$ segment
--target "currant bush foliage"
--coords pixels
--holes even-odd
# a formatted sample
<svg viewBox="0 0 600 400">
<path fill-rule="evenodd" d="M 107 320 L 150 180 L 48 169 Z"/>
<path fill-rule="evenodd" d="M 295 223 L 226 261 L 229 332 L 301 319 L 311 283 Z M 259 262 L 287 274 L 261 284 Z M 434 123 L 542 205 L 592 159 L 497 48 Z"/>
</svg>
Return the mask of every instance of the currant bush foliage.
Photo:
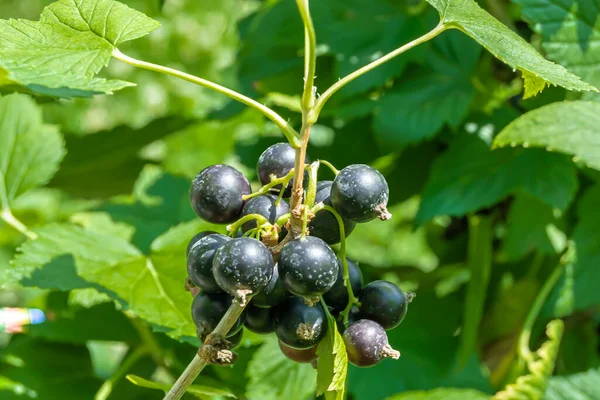
<svg viewBox="0 0 600 400">
<path fill-rule="evenodd" d="M 318 40 L 317 93 L 321 93 L 340 78 L 440 25 L 446 31 L 356 80 L 337 93 L 325 107 L 308 146 L 312 160 L 326 159 L 339 168 L 352 164 L 370 164 L 384 174 L 389 184 L 391 221 L 360 224 L 348 239 L 348 256 L 359 262 L 368 281 L 386 279 L 418 294 L 400 330 L 389 332 L 390 344 L 403 352 L 399 361 L 386 360 L 370 370 L 349 366 L 343 337 L 328 314 L 329 330 L 318 348 L 319 368 L 292 362 L 283 355 L 274 336 L 261 337 L 245 330 L 236 364 L 232 368 L 210 367 L 187 392 L 191 398 L 308 399 L 316 395 L 332 398 L 415 400 L 507 398 L 544 399 L 596 398 L 599 384 L 598 317 L 600 168 L 597 89 L 600 85 L 600 53 L 597 48 L 599 15 L 593 1 L 518 0 L 510 4 L 464 0 L 430 0 L 426 3 L 354 0 L 347 2 L 310 2 Z M 267 147 L 283 140 L 280 131 L 254 110 L 244 110 L 218 95 L 145 71 L 134 70 L 112 59 L 117 50 L 218 81 L 271 106 L 297 127 L 303 71 L 303 30 L 294 1 L 240 1 L 72 0 L 23 2 L 11 0 L 0 5 L 0 283 L 5 293 L 22 295 L 21 304 L 43 308 L 53 319 L 0 343 L 0 398 L 94 398 L 109 377 L 119 376 L 108 399 L 161 398 L 199 346 L 190 312 L 192 297 L 184 290 L 186 245 L 195 233 L 224 228 L 197 220 L 189 207 L 189 182 L 199 171 L 211 164 L 229 163 L 247 175 L 257 189 L 256 160 Z M 531 326 L 525 325 L 540 291 L 559 267 L 560 276 Z M 102 370 L 102 356 L 114 341 L 122 344 L 123 357 Z M 523 334 L 530 334 L 531 360 L 517 345 Z M 13 218 L 23 222 L 26 236 L 15 229 Z M 577 255 L 565 264 L 565 253 Z"/>
</svg>

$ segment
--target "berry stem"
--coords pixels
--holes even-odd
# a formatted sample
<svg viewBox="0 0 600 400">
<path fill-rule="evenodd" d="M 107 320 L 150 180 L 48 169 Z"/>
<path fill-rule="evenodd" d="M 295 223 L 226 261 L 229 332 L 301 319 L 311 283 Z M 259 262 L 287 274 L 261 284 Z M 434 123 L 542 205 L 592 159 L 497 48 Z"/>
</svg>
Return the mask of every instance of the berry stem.
<svg viewBox="0 0 600 400">
<path fill-rule="evenodd" d="M 282 193 L 289 183 L 293 178 L 295 174 L 295 169 L 292 169 L 288 174 L 282 177 L 272 179 L 270 182 L 262 187 L 257 192 L 247 195 L 242 196 L 242 199 L 245 201 L 258 196 L 267 194 L 271 188 L 281 184 L 283 189 L 281 191 Z M 281 200 L 279 196 L 278 201 Z"/>
<path fill-rule="evenodd" d="M 315 98 L 314 82 L 316 67 L 316 35 L 312 19 L 310 15 L 309 0 L 296 0 L 297 4 L 305 29 L 305 66 L 304 89 L 302 97 L 302 110 L 310 110 L 314 106 Z"/>
<path fill-rule="evenodd" d="M 293 238 L 298 238 L 302 236 L 304 220 L 303 218 L 302 203 L 304 193 L 303 184 L 304 175 L 302 166 L 304 165 L 306 154 L 306 150 L 309 139 L 312 126 L 311 124 L 306 123 L 306 118 L 302 117 L 304 121 L 301 130 L 301 141 L 302 143 L 299 149 L 296 149 L 296 153 L 295 162 L 292 192 L 290 203 L 291 213 L 290 228 L 290 232 Z M 306 115 L 305 110 L 302 114 Z"/>
<path fill-rule="evenodd" d="M 188 388 L 208 363 L 208 360 L 203 359 L 198 353 L 196 355 L 179 378 L 177 380 L 166 395 L 163 400 L 179 400 L 185 393 Z M 232 304 L 211 335 L 225 337 L 232 327 L 236 322 L 246 307 L 242 305 L 234 299 Z"/>
<path fill-rule="evenodd" d="M 297 148 L 300 144 L 298 134 L 292 126 L 280 115 L 270 108 L 242 94 L 213 82 L 175 69 L 139 60 L 124 54 L 115 48 L 111 54 L 114 58 L 132 66 L 169 75 L 197 84 L 197 85 L 211 89 L 242 103 L 260 112 L 266 117 L 272 121 L 282 130 L 292 147 Z"/>
<path fill-rule="evenodd" d="M 344 310 L 340 314 L 343 318 L 343 323 L 347 324 L 349 315 L 352 306 L 356 305 L 360 305 L 360 303 L 354 294 L 351 285 L 349 273 L 349 268 L 346 256 L 346 237 L 344 224 L 342 218 L 334 208 L 321 203 L 315 208 L 326 210 L 332 213 L 338 222 L 340 234 L 340 250 L 338 255 L 342 261 L 342 263 L 344 270 L 344 284 L 347 288 L 349 300 Z"/>
<path fill-rule="evenodd" d="M 357 70 L 353 72 L 341 79 L 324 92 L 318 99 L 309 117 L 308 121 L 311 123 L 315 123 L 318 118 L 321 111 L 326 102 L 338 91 L 351 82 L 368 72 L 391 60 L 404 52 L 417 46 L 434 38 L 442 32 L 451 27 L 443 23 L 439 23 L 433 30 L 387 54 Z"/>
<path fill-rule="evenodd" d="M 318 160 L 320 163 L 328 167 L 334 174 L 336 177 L 339 173 L 339 170 L 334 167 L 331 163 L 325 160 Z"/>
<path fill-rule="evenodd" d="M 257 226 L 260 226 L 264 224 L 269 224 L 269 221 L 263 216 L 259 214 L 249 214 L 236 221 L 236 222 L 227 226 L 226 228 L 230 235 L 230 236 L 234 237 L 241 226 L 250 221 L 257 220 Z"/>
</svg>

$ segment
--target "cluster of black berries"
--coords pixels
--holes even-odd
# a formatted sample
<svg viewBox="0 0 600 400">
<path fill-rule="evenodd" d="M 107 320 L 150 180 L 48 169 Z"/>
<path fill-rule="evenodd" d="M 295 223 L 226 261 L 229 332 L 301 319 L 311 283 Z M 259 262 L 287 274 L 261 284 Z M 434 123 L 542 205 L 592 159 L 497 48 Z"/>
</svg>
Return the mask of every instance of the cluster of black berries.
<svg viewBox="0 0 600 400">
<path fill-rule="evenodd" d="M 405 316 L 410 298 L 395 285 L 385 281 L 375 281 L 363 286 L 362 272 L 355 262 L 338 258 L 330 246 L 340 242 L 340 228 L 336 216 L 329 210 L 317 207 L 315 214 L 310 214 L 306 237 L 295 239 L 288 237 L 290 207 L 285 200 L 291 192 L 295 150 L 287 143 L 279 143 L 268 148 L 259 158 L 257 169 L 263 187 L 259 193 L 252 194 L 249 182 L 239 171 L 228 165 L 213 165 L 200 172 L 193 181 L 190 193 L 191 206 L 201 218 L 209 222 L 228 224 L 229 236 L 210 231 L 198 233 L 189 243 L 187 256 L 188 284 L 195 295 L 192 307 L 192 316 L 197 328 L 198 337 L 203 341 L 216 327 L 236 297 L 242 303 L 249 301 L 247 308 L 228 334 L 227 340 L 235 347 L 242 339 L 242 325 L 254 332 L 263 334 L 276 332 L 283 354 L 297 362 L 312 362 L 316 360 L 317 345 L 326 334 L 328 311 L 339 320 L 338 328 L 343 334 L 350 362 L 358 366 L 373 366 L 385 357 L 398 357 L 399 353 L 390 348 L 385 331 L 398 326 Z M 356 224 L 378 218 L 385 220 L 391 217 L 386 208 L 389 192 L 387 182 L 378 171 L 366 165 L 351 165 L 340 171 L 334 181 L 321 181 L 316 185 L 315 204 L 333 207 L 341 216 L 346 237 L 352 232 Z M 361 302 L 348 306 L 350 295 L 344 281 L 344 261 L 347 265 L 352 293 Z"/>
</svg>

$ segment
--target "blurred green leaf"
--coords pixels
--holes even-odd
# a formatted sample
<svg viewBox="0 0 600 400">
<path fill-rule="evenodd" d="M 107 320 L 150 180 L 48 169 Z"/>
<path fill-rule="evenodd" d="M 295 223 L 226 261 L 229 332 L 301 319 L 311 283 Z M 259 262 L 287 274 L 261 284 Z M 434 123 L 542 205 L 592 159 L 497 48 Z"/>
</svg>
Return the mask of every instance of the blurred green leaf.
<svg viewBox="0 0 600 400">
<path fill-rule="evenodd" d="M 533 96 L 540 92 L 548 85 L 558 85 L 570 90 L 587 91 L 596 89 L 568 71 L 563 67 L 548 61 L 523 39 L 485 11 L 473 0 L 426 0 L 439 11 L 443 23 L 459 29 L 482 45 L 496 57 L 513 68 L 521 70 L 523 74 L 525 90 L 525 98 Z"/>
<path fill-rule="evenodd" d="M 537 149 L 499 149 L 492 152 L 481 139 L 468 135 L 463 135 L 454 141 L 447 152 L 437 159 L 423 193 L 422 201 L 416 220 L 421 223 L 439 215 L 459 216 L 492 205 L 509 195 L 524 192 L 537 197 L 550 205 L 563 210 L 571 203 L 578 185 L 575 168 L 567 157 Z"/>
<path fill-rule="evenodd" d="M 254 354 L 248 366 L 247 374 L 250 378 L 246 395 L 249 400 L 275 400 L 284 399 L 305 400 L 310 398 L 315 391 L 316 373 L 310 364 L 295 363 L 284 356 L 279 349 L 277 337 L 269 337 Z"/>
<path fill-rule="evenodd" d="M 9 209 L 12 204 L 19 196 L 32 189 L 45 184 L 55 173 L 64 154 L 64 144 L 61 136 L 55 127 L 43 124 L 41 111 L 33 100 L 23 95 L 16 94 L 0 98 L 0 160 L 0 208 Z"/>
<path fill-rule="evenodd" d="M 600 398 L 600 369 L 592 369 L 585 372 L 566 376 L 557 376 L 550 379 L 546 395 L 546 400 L 592 400 Z"/>
<path fill-rule="evenodd" d="M 33 93 L 56 97 L 88 97 L 95 94 L 108 93 L 133 85 L 124 81 L 108 80 L 93 77 L 110 62 L 112 50 L 123 42 L 144 36 L 159 27 L 159 23 L 117 1 L 107 0 L 88 0 L 76 2 L 75 0 L 60 0 L 45 8 L 38 22 L 23 20 L 0 20 L 0 84 L 4 86 L 24 86 L 26 91 Z"/>
<path fill-rule="evenodd" d="M 467 114 L 475 92 L 471 80 L 482 48 L 468 38 L 458 32 L 450 32 L 434 40 L 425 60 L 425 66 L 411 73 L 397 86 L 386 94 L 378 103 L 374 118 L 375 130 L 378 139 L 393 149 L 431 137 L 437 133 L 446 123 L 456 129 Z"/>
<path fill-rule="evenodd" d="M 541 45 L 549 59 L 560 63 L 587 81 L 598 87 L 600 83 L 600 56 L 594 47 L 600 38 L 600 20 L 598 16 L 598 9 L 594 0 L 563 0 L 559 2 L 548 0 L 516 0 L 515 3 L 520 5 L 523 18 L 530 24 L 532 30 L 541 35 L 542 39 Z"/>
<path fill-rule="evenodd" d="M 440 388 L 430 391 L 408 392 L 393 396 L 386 400 L 489 400 L 490 396 L 478 391 L 467 389 Z"/>
<path fill-rule="evenodd" d="M 317 377 L 317 396 L 325 394 L 326 398 L 331 398 L 337 400 L 343 400 L 346 383 L 346 379 L 348 366 L 348 358 L 344 341 L 338 330 L 335 318 L 329 313 L 327 313 L 327 319 L 328 329 L 326 337 L 319 343 L 317 351 L 318 358 Z"/>
<path fill-rule="evenodd" d="M 230 398 L 236 398 L 236 396 L 229 392 L 229 391 L 211 387 L 198 385 L 192 385 L 187 389 L 187 393 L 194 395 L 198 398 L 203 399 L 211 398 L 215 396 Z M 171 385 L 161 383 L 147 380 L 138 376 L 129 374 L 125 378 L 135 385 L 146 388 L 161 390 L 167 393 L 171 387 Z"/>
<path fill-rule="evenodd" d="M 521 145 L 525 147 L 542 147 L 550 151 L 554 151 L 574 155 L 573 161 L 580 161 L 590 168 L 600 169 L 600 134 L 597 129 L 600 119 L 600 104 L 591 102 L 576 101 L 554 103 L 529 112 L 518 118 L 501 131 L 494 141 L 494 146 L 499 147 Z"/>
<path fill-rule="evenodd" d="M 134 228 L 124 223 L 118 222 L 114 222 L 107 213 L 99 212 L 84 212 L 75 214 L 70 218 L 71 222 L 80 225 L 86 229 L 89 230 L 118 237 L 128 241 L 130 241 L 135 231 Z"/>
<path fill-rule="evenodd" d="M 564 224 L 560 217 L 559 213 L 555 212 L 552 207 L 541 200 L 525 193 L 521 193 L 516 196 L 509 210 L 507 228 L 502 247 L 502 254 L 509 261 L 515 261 L 534 251 L 544 254 L 556 254 L 565 250 L 567 238 L 564 232 Z"/>
</svg>

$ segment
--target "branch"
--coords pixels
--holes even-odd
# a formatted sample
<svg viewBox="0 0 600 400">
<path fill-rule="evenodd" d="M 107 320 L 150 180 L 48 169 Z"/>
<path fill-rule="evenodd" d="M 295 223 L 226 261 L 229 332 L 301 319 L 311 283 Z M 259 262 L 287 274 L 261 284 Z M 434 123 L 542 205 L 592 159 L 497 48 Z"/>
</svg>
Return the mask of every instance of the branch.
<svg viewBox="0 0 600 400">
<path fill-rule="evenodd" d="M 433 29 L 433 30 L 422 36 L 385 55 L 380 58 L 353 72 L 341 79 L 322 94 L 316 102 L 315 106 L 309 117 L 309 123 L 315 123 L 324 105 L 334 94 L 345 86 L 366 73 L 389 61 L 408 50 L 432 39 L 445 30 L 450 27 L 441 23 Z"/>
<path fill-rule="evenodd" d="M 208 360 L 204 359 L 199 355 L 202 351 L 199 351 L 166 395 L 163 400 L 179 400 L 185 393 L 188 388 L 208 363 Z M 240 304 L 237 299 L 234 299 L 230 307 L 215 329 L 209 336 L 218 336 L 225 337 L 245 309 L 245 307 Z"/>
<path fill-rule="evenodd" d="M 298 134 L 290 124 L 277 113 L 271 109 L 256 101 L 235 91 L 215 83 L 175 69 L 143 61 L 133 58 L 122 53 L 118 49 L 114 49 L 112 55 L 116 59 L 133 66 L 173 76 L 216 91 L 242 103 L 260 112 L 272 121 L 282 130 L 292 147 L 298 148 L 300 145 Z"/>
</svg>

